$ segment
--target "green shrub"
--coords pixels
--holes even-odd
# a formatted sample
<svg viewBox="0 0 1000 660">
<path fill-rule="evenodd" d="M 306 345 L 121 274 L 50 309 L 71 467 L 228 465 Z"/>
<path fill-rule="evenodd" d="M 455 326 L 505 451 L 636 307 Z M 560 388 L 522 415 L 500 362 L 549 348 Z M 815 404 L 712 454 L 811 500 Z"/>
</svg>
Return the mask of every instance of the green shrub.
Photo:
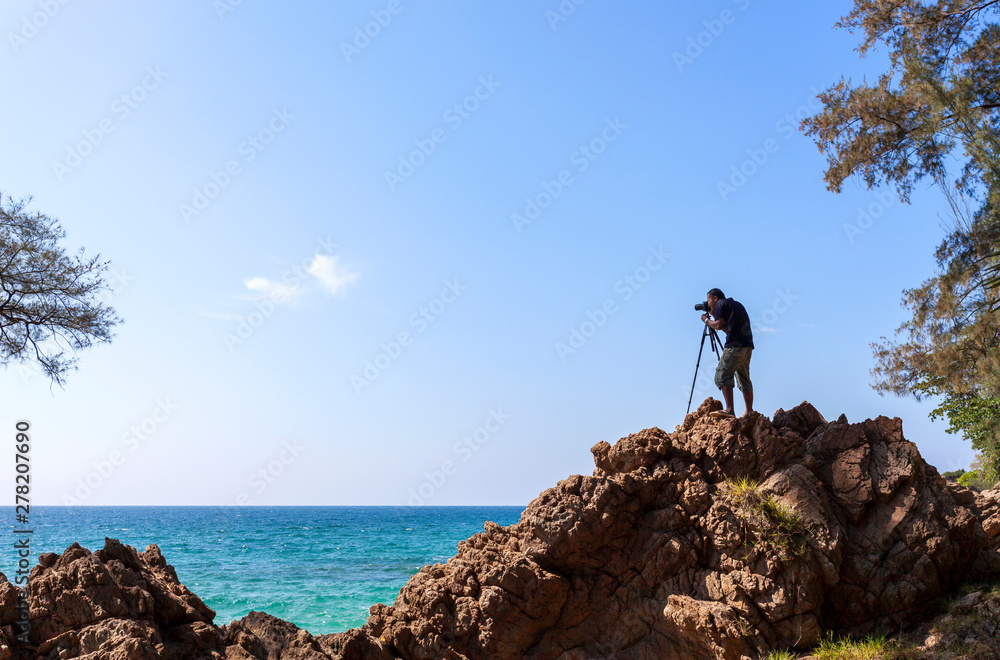
<svg viewBox="0 0 1000 660">
<path fill-rule="evenodd" d="M 803 554 L 806 546 L 804 538 L 812 532 L 812 527 L 805 525 L 797 513 L 772 495 L 760 493 L 760 483 L 745 477 L 725 480 L 729 497 L 738 516 L 756 529 L 755 539 L 747 539 L 748 545 L 754 545 L 760 541 L 782 549 L 787 549 L 796 554 Z"/>
<path fill-rule="evenodd" d="M 966 470 L 962 469 L 951 471 L 943 473 L 942 475 L 946 480 L 957 481 L 960 477 L 966 473 Z"/>
<path fill-rule="evenodd" d="M 997 481 L 994 475 L 988 474 L 981 468 L 979 469 L 974 469 L 964 473 L 958 477 L 958 483 L 964 487 L 971 488 L 978 491 L 992 489 Z"/>
</svg>

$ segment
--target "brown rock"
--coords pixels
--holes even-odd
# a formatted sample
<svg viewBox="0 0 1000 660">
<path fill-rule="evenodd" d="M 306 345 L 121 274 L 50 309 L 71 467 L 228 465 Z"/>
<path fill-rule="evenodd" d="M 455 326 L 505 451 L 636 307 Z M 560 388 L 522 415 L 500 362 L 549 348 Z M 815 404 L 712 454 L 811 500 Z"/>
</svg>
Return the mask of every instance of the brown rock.
<svg viewBox="0 0 1000 660">
<path fill-rule="evenodd" d="M 215 613 L 181 584 L 155 544 L 140 552 L 111 538 L 94 554 L 74 543 L 61 555 L 43 554 L 31 575 L 31 647 L 21 647 L 10 636 L 18 590 L 0 580 L 0 618 L 8 625 L 0 641 L 0 658 L 50 658 L 303 660 L 478 659 L 586 660 L 593 658 L 686 660 L 755 658 L 775 648 L 807 649 L 828 629 L 838 634 L 892 633 L 927 616 L 938 597 L 967 578 L 1000 577 L 1000 491 L 975 492 L 947 483 L 903 436 L 901 421 L 882 417 L 850 425 L 844 416 L 830 424 L 808 403 L 775 414 L 773 421 L 758 413 L 725 421 L 708 416 L 722 404 L 709 398 L 671 434 L 655 428 L 592 447 L 596 468 L 591 476 L 573 475 L 541 493 L 509 528 L 486 522 L 483 532 L 459 543 L 453 559 L 422 568 L 403 588 L 391 606 L 376 604 L 363 627 L 338 634 L 317 636 L 259 611 L 220 628 L 212 623 Z M 998 596 L 960 601 L 949 616 L 965 613 L 1000 631 Z M 948 626 L 927 634 L 924 647 L 931 650 Z"/>
<path fill-rule="evenodd" d="M 808 648 L 824 630 L 889 633 L 918 620 L 945 590 L 990 563 L 982 557 L 996 557 L 1000 538 L 1000 506 L 987 506 L 989 535 L 979 522 L 983 510 L 962 493 L 953 492 L 902 435 L 901 421 L 882 417 L 851 425 L 843 417 L 830 424 L 808 403 L 775 414 L 774 422 L 759 414 L 723 421 L 707 416 L 722 405 L 708 399 L 671 434 L 655 428 L 592 447 L 596 468 L 592 476 L 570 476 L 531 502 L 518 523 L 504 529 L 487 522 L 485 531 L 459 544 L 457 555 L 446 563 L 424 568 L 403 588 L 392 607 L 375 606 L 364 627 L 331 637 L 332 655 L 347 658 L 678 658 L 750 658 L 776 647 Z"/>
<path fill-rule="evenodd" d="M 107 619 L 122 619 L 151 622 L 159 631 L 195 622 L 210 624 L 215 615 L 201 600 L 180 583 L 173 568 L 164 561 L 157 546 L 151 544 L 142 556 L 134 549 L 114 539 L 106 539 L 104 548 L 92 553 L 74 543 L 54 562 L 46 557 L 46 566 L 39 562 L 30 575 L 31 593 L 30 605 L 31 641 L 37 646 L 68 631 L 81 631 L 94 624 Z"/>
<path fill-rule="evenodd" d="M 7 646 L 0 644 L 0 658 L 86 658 L 90 660 L 216 659 L 229 658 L 258 659 L 296 658 L 325 659 L 331 657 L 320 650 L 319 643 L 306 632 L 273 617 L 255 613 L 223 629 L 212 624 L 215 613 L 179 581 L 173 567 L 167 564 L 156 544 L 141 552 L 114 539 L 106 539 L 104 547 L 92 553 L 74 543 L 61 555 L 43 554 L 31 574 L 30 647 L 6 640 Z M 18 594 L 12 585 L 8 591 L 0 582 L 0 612 L 14 611 Z"/>
<path fill-rule="evenodd" d="M 44 641 L 37 647 L 37 657 L 48 658 L 77 658 L 86 656 L 106 658 L 110 660 L 154 660 L 160 657 L 156 648 L 162 641 L 156 626 L 150 622 L 118 618 L 110 618 L 84 627 L 79 630 L 69 630 Z"/>
<path fill-rule="evenodd" d="M 252 612 L 243 618 L 229 624 L 223 628 L 226 642 L 230 648 L 237 647 L 246 653 L 246 656 L 237 656 L 235 650 L 226 657 L 251 657 L 261 660 L 278 660 L 328 660 L 329 656 L 323 650 L 318 639 L 293 624 L 261 612 Z"/>
</svg>

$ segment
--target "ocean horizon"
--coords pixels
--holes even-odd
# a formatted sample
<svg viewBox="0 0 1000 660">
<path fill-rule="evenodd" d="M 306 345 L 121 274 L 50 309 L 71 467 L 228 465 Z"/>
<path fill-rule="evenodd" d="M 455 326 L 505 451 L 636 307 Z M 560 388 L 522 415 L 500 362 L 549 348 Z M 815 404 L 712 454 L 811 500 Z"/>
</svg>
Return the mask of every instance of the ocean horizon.
<svg viewBox="0 0 1000 660">
<path fill-rule="evenodd" d="M 155 542 L 184 585 L 216 612 L 215 624 L 222 625 L 259 610 L 291 622 L 313 634 L 341 632 L 364 624 L 371 606 L 380 602 L 390 606 L 407 580 L 423 566 L 445 561 L 456 554 L 458 542 L 482 531 L 487 520 L 505 526 L 518 522 L 524 506 L 355 506 L 345 505 L 311 506 L 280 505 L 268 506 L 40 506 L 31 508 L 31 563 L 34 567 L 41 553 L 62 553 L 75 541 L 92 552 L 104 546 L 104 538 L 114 538 L 141 551 Z M 0 571 L 12 580 L 18 558 L 11 542 L 6 553 L 0 553 Z M 15 531 L 14 507 L 3 507 Z"/>
</svg>

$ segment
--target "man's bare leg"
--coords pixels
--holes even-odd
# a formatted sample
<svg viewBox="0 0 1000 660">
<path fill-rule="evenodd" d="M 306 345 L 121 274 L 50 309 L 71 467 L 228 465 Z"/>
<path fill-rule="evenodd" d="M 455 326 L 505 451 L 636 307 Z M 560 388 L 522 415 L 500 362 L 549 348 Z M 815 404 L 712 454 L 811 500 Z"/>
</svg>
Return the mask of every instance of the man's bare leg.
<svg viewBox="0 0 1000 660">
<path fill-rule="evenodd" d="M 748 391 L 743 391 L 743 397 L 745 402 L 746 408 L 746 413 L 744 413 L 744 416 L 748 415 L 751 412 L 753 412 L 753 391 L 752 390 Z M 731 395 L 731 388 L 730 393 Z"/>
<path fill-rule="evenodd" d="M 734 408 L 733 393 L 733 386 L 725 386 L 721 388 L 724 396 L 726 406 L 725 411 L 731 414 L 735 414 Z"/>
</svg>

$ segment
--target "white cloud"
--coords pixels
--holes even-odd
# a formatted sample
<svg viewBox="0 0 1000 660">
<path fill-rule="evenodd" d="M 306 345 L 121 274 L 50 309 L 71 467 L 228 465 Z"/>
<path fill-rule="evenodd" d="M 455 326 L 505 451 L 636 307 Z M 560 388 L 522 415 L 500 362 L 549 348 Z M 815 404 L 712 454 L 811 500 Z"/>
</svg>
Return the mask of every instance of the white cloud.
<svg viewBox="0 0 1000 660">
<path fill-rule="evenodd" d="M 292 303 L 301 293 L 301 288 L 296 286 L 291 285 L 278 282 L 273 282 L 263 277 L 254 277 L 243 281 L 245 285 L 249 290 L 262 294 L 262 296 L 277 304 Z"/>
<path fill-rule="evenodd" d="M 341 293 L 359 277 L 359 273 L 348 272 L 338 265 L 338 256 L 316 255 L 312 262 L 307 269 L 308 273 L 319 279 L 324 288 L 333 293 Z"/>
</svg>

